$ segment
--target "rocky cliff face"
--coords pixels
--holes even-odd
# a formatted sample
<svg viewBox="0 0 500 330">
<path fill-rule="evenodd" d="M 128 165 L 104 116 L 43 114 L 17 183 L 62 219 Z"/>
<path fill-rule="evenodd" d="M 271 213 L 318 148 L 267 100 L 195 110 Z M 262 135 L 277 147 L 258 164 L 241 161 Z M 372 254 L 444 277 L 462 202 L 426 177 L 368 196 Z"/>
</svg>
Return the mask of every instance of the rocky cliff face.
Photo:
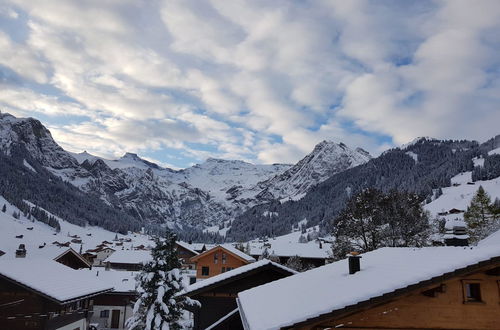
<svg viewBox="0 0 500 330">
<path fill-rule="evenodd" d="M 360 149 L 353 150 L 341 143 L 324 141 L 317 145 L 313 151 L 295 165 L 278 164 L 268 165 L 256 165 L 236 160 L 209 159 L 203 163 L 178 171 L 162 167 L 141 158 L 135 154 L 128 153 L 118 160 L 103 159 L 87 153 L 73 154 L 65 151 L 53 140 L 49 131 L 38 121 L 32 118 L 20 119 L 7 114 L 0 114 L 0 151 L 8 155 L 13 145 L 22 145 L 33 159 L 52 173 L 75 186 L 85 193 L 98 197 L 107 204 L 130 214 L 144 223 L 166 223 L 181 226 L 187 225 L 200 228 L 220 224 L 235 218 L 250 207 L 276 199 L 299 199 L 313 186 L 322 182 L 334 174 L 364 163 L 370 159 L 368 153 Z"/>
</svg>

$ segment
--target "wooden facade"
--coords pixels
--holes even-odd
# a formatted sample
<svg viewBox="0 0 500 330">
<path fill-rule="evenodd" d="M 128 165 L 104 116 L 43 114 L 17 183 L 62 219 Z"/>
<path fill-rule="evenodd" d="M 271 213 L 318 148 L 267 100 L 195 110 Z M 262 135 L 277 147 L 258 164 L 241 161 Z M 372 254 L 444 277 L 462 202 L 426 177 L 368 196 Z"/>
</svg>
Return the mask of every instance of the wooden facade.
<svg viewBox="0 0 500 330">
<path fill-rule="evenodd" d="M 334 311 L 300 323 L 288 328 L 299 329 L 321 329 L 341 327 L 351 329 L 500 329 L 500 257 L 487 262 L 465 268 L 406 288 L 347 307 L 341 310 Z"/>
<path fill-rule="evenodd" d="M 91 263 L 90 263 L 82 256 L 72 249 L 68 249 L 67 251 L 54 259 L 56 261 L 66 266 L 76 270 L 79 269 L 87 268 L 91 269 Z"/>
<path fill-rule="evenodd" d="M 176 247 L 177 255 L 181 263 L 183 268 L 188 269 L 194 269 L 195 267 L 195 263 L 191 261 L 191 257 L 192 258 L 198 255 L 197 253 L 187 248 L 180 244 L 180 243 L 176 242 Z"/>
<path fill-rule="evenodd" d="M 221 246 L 218 246 L 190 259 L 196 264 L 196 279 L 206 279 L 245 265 L 250 263 L 250 262 L 231 252 Z"/>
<path fill-rule="evenodd" d="M 189 293 L 187 295 L 201 303 L 201 308 L 192 309 L 194 316 L 194 329 L 197 330 L 205 329 L 233 311 L 237 308 L 237 304 L 236 299 L 239 292 L 283 278 L 295 274 L 291 271 L 288 271 L 272 264 L 269 264 L 259 267 L 223 280 Z M 217 329 L 230 329 L 234 330 L 243 329 L 238 313 L 221 324 Z"/>
<path fill-rule="evenodd" d="M 88 297 L 84 297 L 65 303 L 59 303 L 39 293 L 29 289 L 15 282 L 0 275 L 0 329 L 19 330 L 31 329 L 36 330 L 53 330 L 61 328 L 68 325 L 82 325 L 80 330 L 84 330 L 83 326 L 87 324 L 86 320 L 90 316 L 92 308 L 92 302 Z M 71 329 L 79 329 L 81 326 L 76 326 Z"/>
</svg>

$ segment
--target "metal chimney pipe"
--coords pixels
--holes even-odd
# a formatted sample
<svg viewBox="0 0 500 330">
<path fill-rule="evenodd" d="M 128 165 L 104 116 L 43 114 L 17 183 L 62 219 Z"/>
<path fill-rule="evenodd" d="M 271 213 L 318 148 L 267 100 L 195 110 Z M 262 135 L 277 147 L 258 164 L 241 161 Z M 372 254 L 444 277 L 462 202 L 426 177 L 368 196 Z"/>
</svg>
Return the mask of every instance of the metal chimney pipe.
<svg viewBox="0 0 500 330">
<path fill-rule="evenodd" d="M 361 257 L 358 252 L 352 252 L 347 255 L 348 257 L 349 270 L 349 274 L 353 274 L 359 271 L 360 271 L 360 261 Z"/>
</svg>

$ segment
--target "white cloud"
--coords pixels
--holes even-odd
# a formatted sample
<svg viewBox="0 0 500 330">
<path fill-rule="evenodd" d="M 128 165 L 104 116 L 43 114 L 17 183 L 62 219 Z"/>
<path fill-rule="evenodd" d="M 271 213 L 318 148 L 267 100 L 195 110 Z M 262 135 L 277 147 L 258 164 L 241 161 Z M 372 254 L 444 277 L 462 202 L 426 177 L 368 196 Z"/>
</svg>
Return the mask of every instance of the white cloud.
<svg viewBox="0 0 500 330">
<path fill-rule="evenodd" d="M 422 135 L 485 139 L 498 132 L 500 86 L 499 65 L 500 4 L 496 1 L 357 1 L 274 1 L 214 0 L 208 1 L 174 0 L 137 3 L 133 1 L 43 1 L 11 0 L 0 7 L 0 14 L 19 22 L 26 16 L 26 40 L 14 40 L 0 23 L 0 64 L 18 74 L 24 81 L 9 80 L 0 94 L 0 105 L 6 110 L 25 115 L 40 113 L 56 118 L 69 115 L 85 115 L 93 121 L 65 125 L 51 124 L 55 137 L 67 148 L 115 156 L 127 151 L 142 151 L 178 148 L 191 158 L 217 157 L 240 158 L 260 162 L 295 162 L 323 139 L 342 141 L 351 146 L 360 146 L 376 153 L 394 141 L 397 145 Z"/>
</svg>

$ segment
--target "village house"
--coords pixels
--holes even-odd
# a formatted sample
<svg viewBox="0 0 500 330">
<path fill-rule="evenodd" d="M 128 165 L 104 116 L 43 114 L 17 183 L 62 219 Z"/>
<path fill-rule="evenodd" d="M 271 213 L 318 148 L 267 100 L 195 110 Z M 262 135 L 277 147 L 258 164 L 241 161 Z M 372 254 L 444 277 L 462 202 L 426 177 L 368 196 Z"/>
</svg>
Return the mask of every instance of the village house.
<svg viewBox="0 0 500 330">
<path fill-rule="evenodd" d="M 102 246 L 99 246 L 94 249 L 87 250 L 86 253 L 89 253 L 94 255 L 95 257 L 92 258 L 94 262 L 92 266 L 104 266 L 104 260 L 108 258 L 108 257 L 116 251 L 112 248 L 105 245 Z"/>
<path fill-rule="evenodd" d="M 135 276 L 139 273 L 135 272 L 129 272 L 110 270 L 104 270 L 101 268 L 95 268 L 91 270 L 82 270 L 82 272 L 91 273 L 97 280 L 101 281 L 114 288 L 113 291 L 104 293 L 94 298 L 93 307 L 93 313 L 90 320 L 90 324 L 100 329 L 126 329 L 125 322 L 133 313 L 133 303 L 137 298 Z"/>
<path fill-rule="evenodd" d="M 184 269 L 195 269 L 195 265 L 191 260 L 191 258 L 198 255 L 199 253 L 192 249 L 190 245 L 187 243 L 180 241 L 176 241 L 176 248 L 178 257 Z"/>
<path fill-rule="evenodd" d="M 500 244 L 482 247 L 382 248 L 359 256 L 353 255 L 346 259 L 245 291 L 238 293 L 239 312 L 245 329 L 328 329 L 332 328 L 369 329 L 500 329 Z"/>
<path fill-rule="evenodd" d="M 151 251 L 135 250 L 117 250 L 111 255 L 102 262 L 111 269 L 127 271 L 140 271 L 143 267 L 143 265 L 152 260 Z"/>
<path fill-rule="evenodd" d="M 191 258 L 191 262 L 196 263 L 196 280 L 200 280 L 208 278 L 254 262 L 254 258 L 246 254 L 229 244 L 224 245 L 218 245 L 211 249 Z"/>
<path fill-rule="evenodd" d="M 92 312 L 93 301 L 94 297 L 112 290 L 112 286 L 97 280 L 92 276 L 72 269 L 52 260 L 17 258 L 9 259 L 3 257 L 0 261 L 0 325 L 1 329 L 18 330 L 30 329 L 39 330 L 49 329 L 58 330 L 88 330 L 89 319 Z"/>
<path fill-rule="evenodd" d="M 257 247 L 253 246 L 250 247 L 250 253 L 255 259 L 259 259 L 266 249 L 269 255 L 278 258 L 280 264 L 285 264 L 292 257 L 298 257 L 305 268 L 312 268 L 324 265 L 329 257 L 329 251 L 331 251 L 331 245 L 320 241 L 312 243 L 297 243 L 275 244 L 268 242 L 265 244 Z"/>
<path fill-rule="evenodd" d="M 202 307 L 193 309 L 194 319 L 194 330 L 207 329 L 220 330 L 224 329 L 233 330 L 243 329 L 237 306 L 236 297 L 239 292 L 295 274 L 295 271 L 269 260 L 261 260 L 212 277 L 208 279 L 201 281 L 187 287 L 183 294 L 200 302 Z"/>
</svg>

